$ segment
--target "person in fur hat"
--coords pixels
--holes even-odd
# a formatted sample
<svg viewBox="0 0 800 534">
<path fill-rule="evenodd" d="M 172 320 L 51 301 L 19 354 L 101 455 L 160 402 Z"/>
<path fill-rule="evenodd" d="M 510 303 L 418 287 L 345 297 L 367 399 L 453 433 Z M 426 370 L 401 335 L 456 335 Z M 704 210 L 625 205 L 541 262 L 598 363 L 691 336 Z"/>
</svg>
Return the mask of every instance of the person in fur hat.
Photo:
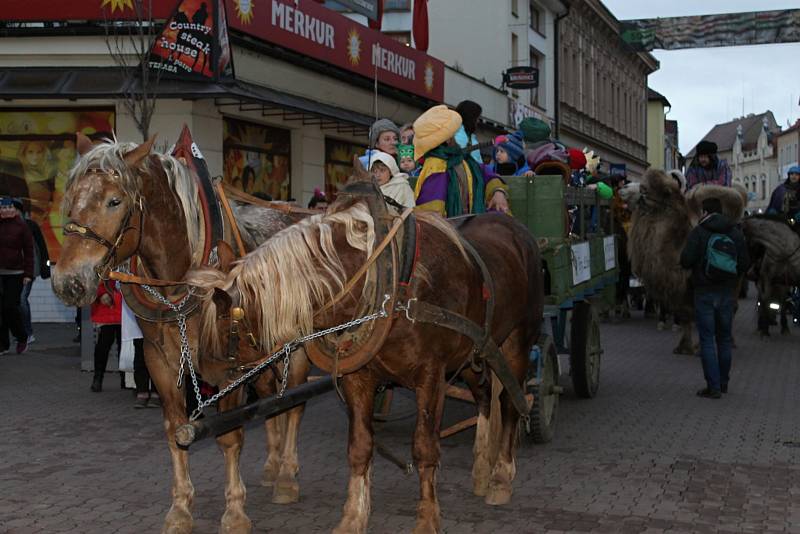
<svg viewBox="0 0 800 534">
<path fill-rule="evenodd" d="M 456 144 L 454 136 L 463 122 L 459 114 L 443 105 L 438 105 L 426 111 L 414 122 L 414 159 L 418 161 L 424 156 L 424 163 L 415 187 L 415 196 L 418 209 L 434 211 L 446 217 L 485 212 L 487 209 L 508 212 L 507 187 L 499 177 L 478 163 L 471 157 L 464 157 L 463 150 Z"/>
<path fill-rule="evenodd" d="M 800 225 L 800 166 L 795 165 L 788 169 L 786 181 L 778 186 L 772 193 L 767 211 L 767 213 L 782 214 L 796 221 L 796 230 Z"/>
<path fill-rule="evenodd" d="M 696 155 L 686 173 L 687 191 L 699 184 L 713 184 L 725 186 L 731 186 L 731 171 L 726 160 L 719 158 L 717 154 L 717 144 L 709 141 L 703 140 L 696 146 Z"/>
<path fill-rule="evenodd" d="M 364 155 L 359 158 L 365 169 L 369 169 L 371 165 L 371 155 L 374 150 L 378 150 L 391 155 L 393 157 L 397 158 L 397 147 L 400 137 L 400 130 L 395 123 L 388 119 L 382 118 L 374 122 L 369 131 L 369 148 Z"/>
</svg>

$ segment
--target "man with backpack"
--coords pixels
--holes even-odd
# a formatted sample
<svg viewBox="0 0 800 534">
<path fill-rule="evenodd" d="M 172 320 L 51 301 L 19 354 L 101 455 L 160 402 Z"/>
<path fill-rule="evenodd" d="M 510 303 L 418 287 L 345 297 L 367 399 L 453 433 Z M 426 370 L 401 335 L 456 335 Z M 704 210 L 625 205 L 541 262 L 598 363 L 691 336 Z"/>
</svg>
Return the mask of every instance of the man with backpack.
<svg viewBox="0 0 800 534">
<path fill-rule="evenodd" d="M 723 215 L 721 201 L 717 198 L 709 198 L 702 201 L 703 217 L 698 224 L 690 233 L 680 259 L 681 266 L 692 271 L 691 280 L 694 291 L 694 306 L 703 368 L 707 386 L 696 393 L 699 397 L 719 399 L 722 393 L 727 393 L 731 364 L 732 326 L 737 284 L 740 275 L 748 269 L 750 261 L 744 237 L 741 231 L 732 220 Z"/>
</svg>

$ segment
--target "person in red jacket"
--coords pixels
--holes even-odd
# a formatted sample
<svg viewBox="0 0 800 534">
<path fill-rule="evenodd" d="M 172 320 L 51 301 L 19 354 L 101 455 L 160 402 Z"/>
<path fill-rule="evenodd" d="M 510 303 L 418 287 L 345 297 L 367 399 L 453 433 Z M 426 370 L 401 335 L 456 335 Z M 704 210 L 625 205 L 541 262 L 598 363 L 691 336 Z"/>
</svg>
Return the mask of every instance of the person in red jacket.
<svg viewBox="0 0 800 534">
<path fill-rule="evenodd" d="M 94 375 L 90 391 L 97 392 L 102 391 L 102 384 L 111 347 L 116 340 L 118 351 L 121 347 L 121 325 L 122 295 L 113 282 L 100 284 L 97 291 L 97 296 L 91 307 L 91 316 L 92 322 L 98 325 L 98 333 L 94 353 Z"/>
<path fill-rule="evenodd" d="M 19 217 L 11 198 L 4 197 L 0 199 L 0 298 L 2 310 L 0 317 L 0 354 L 8 353 L 10 347 L 9 330 L 17 340 L 16 351 L 20 355 L 27 350 L 27 335 L 24 328 L 22 314 L 20 308 L 20 298 L 24 284 L 30 283 L 33 277 L 33 266 L 34 262 L 32 234 L 26 223 Z"/>
</svg>

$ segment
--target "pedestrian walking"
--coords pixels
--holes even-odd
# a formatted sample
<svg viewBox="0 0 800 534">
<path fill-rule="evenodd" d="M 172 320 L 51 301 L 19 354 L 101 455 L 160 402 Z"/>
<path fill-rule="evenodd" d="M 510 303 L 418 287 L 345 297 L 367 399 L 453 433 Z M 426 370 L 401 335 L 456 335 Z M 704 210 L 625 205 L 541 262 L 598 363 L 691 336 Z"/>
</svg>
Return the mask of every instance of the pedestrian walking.
<svg viewBox="0 0 800 534">
<path fill-rule="evenodd" d="M 29 298 L 33 284 L 37 277 L 44 279 L 50 278 L 49 256 L 47 246 L 41 230 L 38 224 L 30 218 L 30 212 L 25 213 L 24 204 L 20 199 L 11 199 L 19 215 L 27 225 L 33 237 L 33 255 L 34 259 L 33 268 L 33 276 L 30 282 L 24 284 L 20 299 L 20 305 L 22 316 L 23 326 L 27 335 L 27 341 L 28 345 L 34 342 L 35 338 L 32 325 Z"/>
<path fill-rule="evenodd" d="M 726 160 L 720 159 L 717 153 L 718 148 L 717 144 L 709 141 L 703 140 L 696 146 L 696 156 L 692 161 L 686 173 L 687 191 L 700 184 L 713 184 L 725 186 L 731 186 L 731 171 Z"/>
<path fill-rule="evenodd" d="M 33 277 L 34 258 L 33 253 L 33 240 L 30 230 L 18 213 L 10 197 L 2 197 L 0 201 L 0 300 L 2 311 L 0 315 L 0 354 L 6 354 L 10 349 L 9 331 L 16 339 L 16 354 L 23 354 L 27 349 L 27 335 L 25 331 L 20 306 L 20 299 L 24 285 L 30 283 Z"/>
<path fill-rule="evenodd" d="M 707 387 L 696 392 L 699 397 L 719 399 L 722 393 L 727 393 L 732 362 L 732 325 L 738 277 L 748 269 L 750 261 L 743 234 L 735 223 L 722 214 L 722 204 L 719 198 L 707 198 L 702 203 L 703 216 L 698 224 L 689 234 L 680 259 L 681 267 L 691 270 L 691 281 L 694 288 L 694 301 L 695 315 L 700 344 L 700 354 Z"/>
<path fill-rule="evenodd" d="M 115 341 L 119 352 L 121 348 L 121 305 L 122 297 L 120 291 L 113 285 L 102 283 L 98 286 L 96 299 L 91 306 L 91 321 L 98 326 L 98 331 L 94 354 L 94 374 L 91 388 L 91 392 L 101 392 L 110 350 Z"/>
</svg>

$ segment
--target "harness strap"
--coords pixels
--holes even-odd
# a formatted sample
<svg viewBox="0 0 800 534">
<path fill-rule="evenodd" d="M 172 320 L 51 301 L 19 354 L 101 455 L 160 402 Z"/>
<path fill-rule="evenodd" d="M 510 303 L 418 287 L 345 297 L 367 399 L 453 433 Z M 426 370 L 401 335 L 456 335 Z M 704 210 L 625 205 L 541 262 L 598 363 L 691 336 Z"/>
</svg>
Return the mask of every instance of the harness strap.
<svg viewBox="0 0 800 534">
<path fill-rule="evenodd" d="M 308 215 L 319 214 L 321 210 L 315 209 L 307 209 L 291 205 L 284 202 L 266 201 L 238 190 L 226 183 L 220 182 L 222 187 L 230 198 L 249 204 L 255 205 L 281 211 L 288 214 L 299 214 Z"/>
<path fill-rule="evenodd" d="M 323 307 L 314 314 L 317 316 L 331 308 L 346 295 L 351 291 L 356 284 L 366 273 L 369 268 L 378 258 L 385 248 L 389 245 L 407 217 L 413 212 L 413 208 L 406 208 L 400 216 L 395 219 L 392 227 L 388 232 L 386 236 L 368 259 L 348 281 L 337 295 Z"/>
<path fill-rule="evenodd" d="M 217 193 L 220 201 L 230 222 L 232 232 L 234 236 L 237 245 L 239 258 L 243 256 L 247 253 L 236 221 L 233 215 L 232 210 L 226 196 L 224 186 L 223 188 L 220 181 L 216 186 Z"/>
</svg>

